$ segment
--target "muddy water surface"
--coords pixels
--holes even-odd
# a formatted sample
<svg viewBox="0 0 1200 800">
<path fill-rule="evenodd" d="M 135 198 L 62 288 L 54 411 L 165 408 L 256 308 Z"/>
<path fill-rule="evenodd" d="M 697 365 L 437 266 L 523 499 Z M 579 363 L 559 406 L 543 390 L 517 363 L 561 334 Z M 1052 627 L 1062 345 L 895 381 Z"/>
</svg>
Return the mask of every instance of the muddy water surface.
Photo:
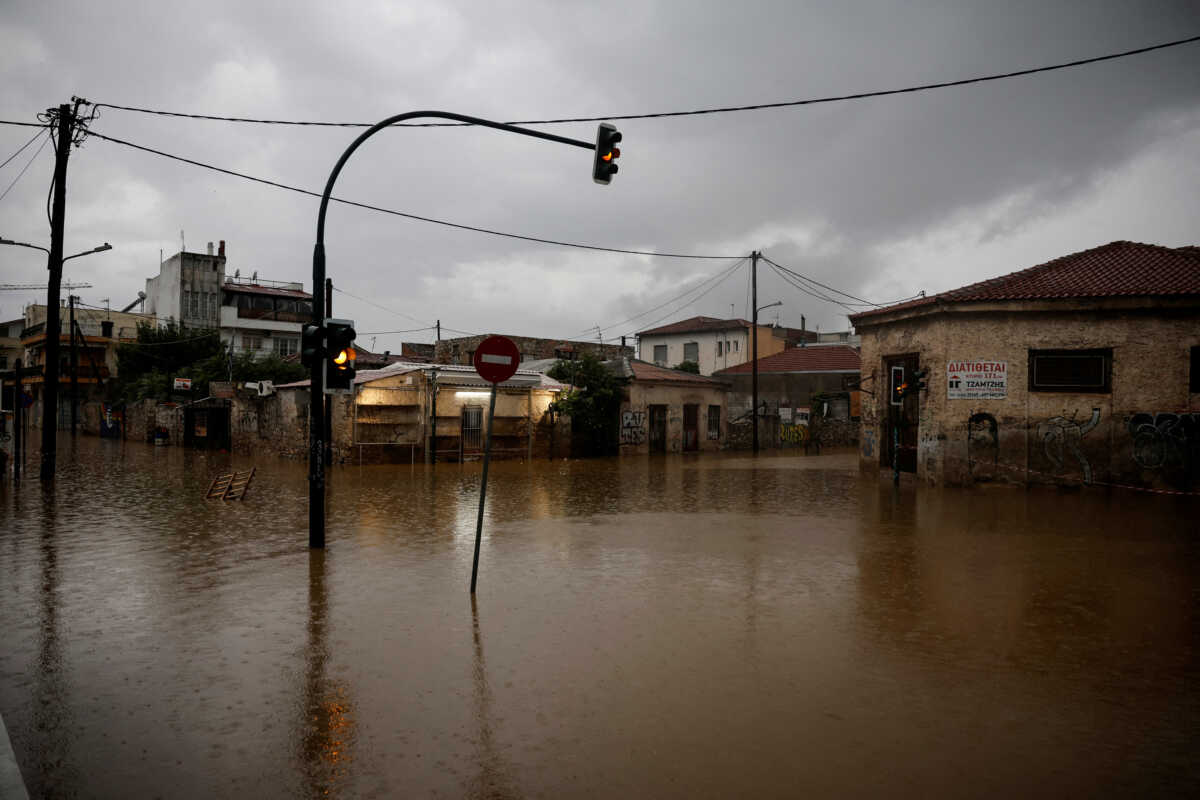
<svg viewBox="0 0 1200 800">
<path fill-rule="evenodd" d="M 59 481 L 47 492 L 34 480 L 0 490 L 0 709 L 33 796 L 164 797 L 260 796 L 651 797 L 950 795 L 954 796 L 1195 794 L 1200 785 L 1195 743 L 1200 726 L 1200 501 L 1120 492 L 935 491 L 860 476 L 853 456 L 725 456 L 492 465 L 477 601 L 468 595 L 480 466 L 334 468 L 330 476 L 328 548 L 307 550 L 305 467 L 264 458 L 245 502 L 204 501 L 212 475 L 252 459 L 82 438 L 61 448 Z"/>
</svg>

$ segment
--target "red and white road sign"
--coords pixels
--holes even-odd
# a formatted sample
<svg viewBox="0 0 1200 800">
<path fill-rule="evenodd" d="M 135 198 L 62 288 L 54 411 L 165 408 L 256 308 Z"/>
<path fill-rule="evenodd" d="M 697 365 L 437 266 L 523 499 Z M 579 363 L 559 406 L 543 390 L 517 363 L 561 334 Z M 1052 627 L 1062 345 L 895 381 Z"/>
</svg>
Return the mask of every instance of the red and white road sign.
<svg viewBox="0 0 1200 800">
<path fill-rule="evenodd" d="M 496 384 L 509 379 L 514 375 L 520 362 L 520 352 L 512 341 L 502 336 L 490 336 L 478 345 L 473 358 L 473 364 L 478 374 L 487 381 Z"/>
</svg>

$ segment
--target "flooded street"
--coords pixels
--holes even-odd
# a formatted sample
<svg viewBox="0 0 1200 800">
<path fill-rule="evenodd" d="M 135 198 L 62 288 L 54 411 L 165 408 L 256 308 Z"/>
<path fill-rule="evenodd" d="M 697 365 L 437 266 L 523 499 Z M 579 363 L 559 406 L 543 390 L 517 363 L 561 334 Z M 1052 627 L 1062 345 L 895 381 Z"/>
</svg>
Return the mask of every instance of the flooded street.
<svg viewBox="0 0 1200 800">
<path fill-rule="evenodd" d="M 1200 498 L 1100 491 L 944 490 L 900 486 L 858 472 L 855 455 L 668 458 L 492 464 L 476 603 L 468 593 L 481 465 L 335 467 L 330 474 L 328 548 L 309 553 L 305 464 L 65 436 L 55 488 L 46 492 L 34 477 L 0 493 L 0 709 L 31 796 L 146 797 L 440 796 L 445 797 L 1011 796 L 1194 795 L 1200 785 L 1195 739 L 1200 728 Z M 205 490 L 218 471 L 253 466 L 259 470 L 244 502 L 205 501 Z"/>
</svg>

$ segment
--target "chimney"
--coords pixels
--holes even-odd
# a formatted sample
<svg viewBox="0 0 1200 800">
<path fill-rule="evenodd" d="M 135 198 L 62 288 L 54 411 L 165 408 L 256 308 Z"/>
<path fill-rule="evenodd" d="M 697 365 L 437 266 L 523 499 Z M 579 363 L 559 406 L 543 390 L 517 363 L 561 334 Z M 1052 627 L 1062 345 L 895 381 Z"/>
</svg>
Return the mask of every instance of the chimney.
<svg viewBox="0 0 1200 800">
<path fill-rule="evenodd" d="M 113 322 L 110 320 L 101 320 L 101 329 L 102 337 L 111 339 L 113 334 Z"/>
<path fill-rule="evenodd" d="M 219 246 L 218 255 L 223 258 L 226 256 L 226 244 L 225 240 L 219 240 Z"/>
<path fill-rule="evenodd" d="M 806 347 L 807 335 L 805 330 L 806 326 L 806 320 L 803 314 L 801 317 L 801 347 Z"/>
<path fill-rule="evenodd" d="M 207 255 L 212 256 L 214 252 L 214 246 L 212 241 L 207 243 Z"/>
</svg>

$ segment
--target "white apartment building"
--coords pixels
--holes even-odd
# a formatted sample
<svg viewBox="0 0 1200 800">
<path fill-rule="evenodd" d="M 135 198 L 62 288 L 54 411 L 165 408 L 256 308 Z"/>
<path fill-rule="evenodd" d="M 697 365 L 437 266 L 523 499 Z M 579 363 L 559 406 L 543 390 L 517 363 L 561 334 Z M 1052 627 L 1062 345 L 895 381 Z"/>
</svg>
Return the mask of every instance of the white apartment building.
<svg viewBox="0 0 1200 800">
<path fill-rule="evenodd" d="M 159 275 L 146 280 L 146 311 L 157 316 L 160 326 L 172 322 L 193 328 L 219 329 L 222 342 L 233 352 L 285 356 L 299 352 L 302 325 L 312 319 L 312 296 L 303 290 L 303 283 L 259 280 L 256 272 L 244 279 L 236 269 L 232 277 L 226 275 L 226 245 L 222 240 L 216 253 L 210 241 L 204 254 L 180 251 L 162 263 Z"/>
<path fill-rule="evenodd" d="M 699 364 L 700 375 L 711 375 L 717 371 L 750 361 L 752 357 L 752 322 L 742 319 L 722 319 L 700 316 L 658 327 L 638 333 L 638 353 L 641 360 L 671 368 L 687 360 Z M 805 339 L 812 341 L 816 335 L 802 330 L 759 324 L 758 329 L 758 354 L 760 358 L 780 352 L 790 344 L 796 344 Z"/>
</svg>

